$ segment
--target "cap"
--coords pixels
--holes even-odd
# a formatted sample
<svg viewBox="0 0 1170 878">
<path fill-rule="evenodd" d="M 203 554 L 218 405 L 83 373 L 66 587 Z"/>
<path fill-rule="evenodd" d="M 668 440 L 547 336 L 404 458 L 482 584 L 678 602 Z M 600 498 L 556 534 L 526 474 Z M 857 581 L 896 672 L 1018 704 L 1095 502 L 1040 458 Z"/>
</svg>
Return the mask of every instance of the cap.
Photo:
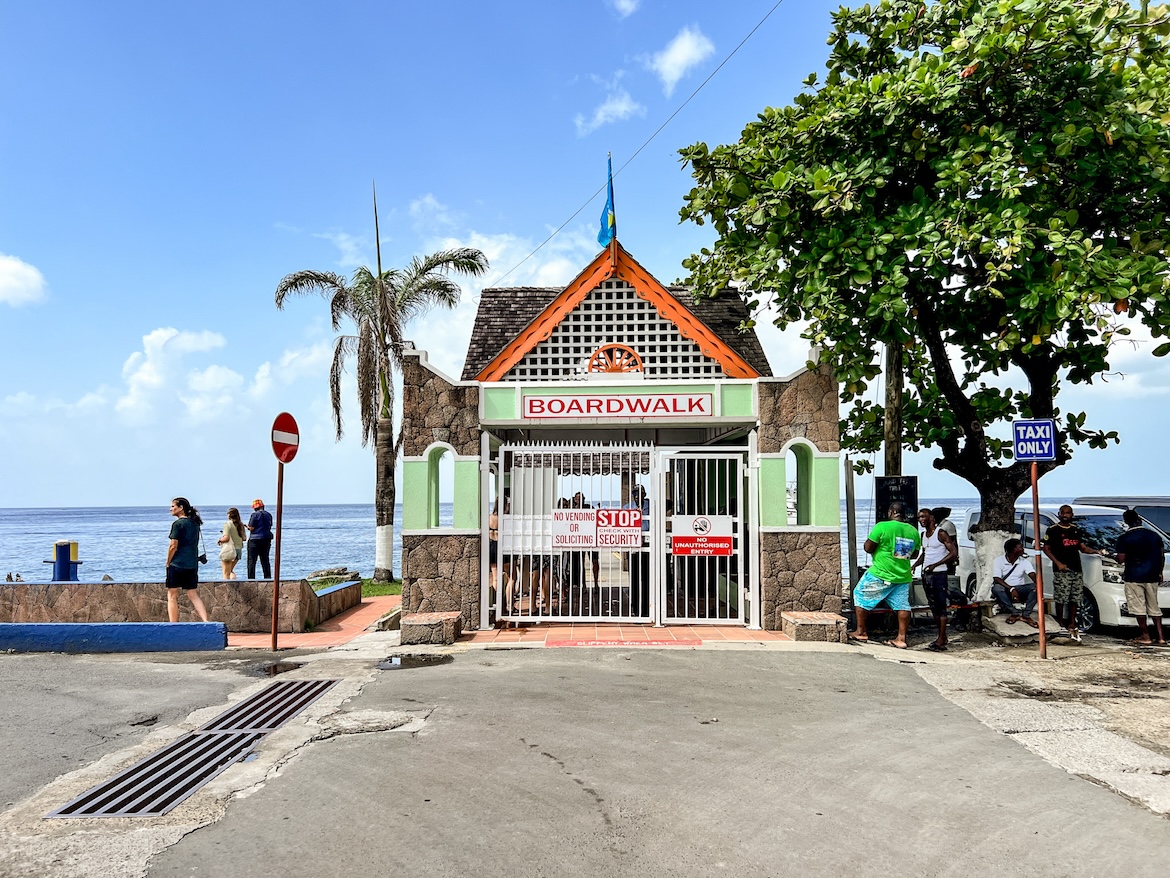
<svg viewBox="0 0 1170 878">
<path fill-rule="evenodd" d="M 253 501 L 252 506 L 253 509 L 259 508 L 264 506 L 264 502 L 258 498 Z"/>
</svg>

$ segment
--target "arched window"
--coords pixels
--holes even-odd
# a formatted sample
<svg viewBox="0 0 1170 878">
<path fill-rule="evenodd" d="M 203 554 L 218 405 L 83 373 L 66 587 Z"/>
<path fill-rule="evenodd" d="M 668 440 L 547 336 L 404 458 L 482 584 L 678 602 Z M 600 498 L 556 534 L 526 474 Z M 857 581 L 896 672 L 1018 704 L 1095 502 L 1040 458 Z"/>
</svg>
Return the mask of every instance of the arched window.
<svg viewBox="0 0 1170 878">
<path fill-rule="evenodd" d="M 426 452 L 427 470 L 427 528 L 451 527 L 453 523 L 451 512 L 452 488 L 455 456 L 453 448 L 445 443 L 436 443 Z"/>
<path fill-rule="evenodd" d="M 787 446 L 785 461 L 785 473 L 787 490 L 788 518 L 788 525 L 810 525 L 812 521 L 812 476 L 814 448 L 808 442 L 794 441 Z"/>
</svg>

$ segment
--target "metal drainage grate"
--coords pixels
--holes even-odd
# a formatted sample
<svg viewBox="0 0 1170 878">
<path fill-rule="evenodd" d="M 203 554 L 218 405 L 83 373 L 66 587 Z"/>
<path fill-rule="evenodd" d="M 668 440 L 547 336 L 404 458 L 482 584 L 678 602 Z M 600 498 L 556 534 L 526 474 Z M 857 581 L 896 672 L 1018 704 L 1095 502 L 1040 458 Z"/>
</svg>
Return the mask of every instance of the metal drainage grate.
<svg viewBox="0 0 1170 878">
<path fill-rule="evenodd" d="M 243 701 L 201 727 L 198 731 L 259 731 L 267 733 L 278 728 L 322 695 L 338 682 L 329 680 L 319 681 L 287 680 L 274 683 L 255 695 Z"/>
<path fill-rule="evenodd" d="M 46 816 L 63 818 L 84 817 L 159 816 L 167 813 L 222 771 L 248 753 L 259 740 L 288 721 L 338 682 L 334 681 L 283 681 L 275 683 L 230 709 L 195 731 L 187 734 L 107 781 L 87 791 Z"/>
</svg>

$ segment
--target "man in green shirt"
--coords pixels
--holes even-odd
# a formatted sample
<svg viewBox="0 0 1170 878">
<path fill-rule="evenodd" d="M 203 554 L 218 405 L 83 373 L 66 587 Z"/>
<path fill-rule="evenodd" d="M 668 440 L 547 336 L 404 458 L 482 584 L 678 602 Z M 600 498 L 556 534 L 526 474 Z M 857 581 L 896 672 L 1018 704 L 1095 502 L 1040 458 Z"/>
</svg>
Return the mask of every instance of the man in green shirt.
<svg viewBox="0 0 1170 878">
<path fill-rule="evenodd" d="M 871 565 L 854 590 L 853 597 L 857 620 L 857 629 L 852 639 L 868 643 L 867 622 L 868 613 L 883 601 L 898 614 L 898 636 L 886 644 L 906 650 L 910 615 L 909 586 L 912 579 L 911 567 L 913 559 L 921 549 L 921 540 L 918 530 L 906 521 L 906 510 L 904 504 L 896 501 L 890 504 L 887 520 L 876 524 L 871 530 L 864 545 L 865 551 L 874 557 Z"/>
</svg>

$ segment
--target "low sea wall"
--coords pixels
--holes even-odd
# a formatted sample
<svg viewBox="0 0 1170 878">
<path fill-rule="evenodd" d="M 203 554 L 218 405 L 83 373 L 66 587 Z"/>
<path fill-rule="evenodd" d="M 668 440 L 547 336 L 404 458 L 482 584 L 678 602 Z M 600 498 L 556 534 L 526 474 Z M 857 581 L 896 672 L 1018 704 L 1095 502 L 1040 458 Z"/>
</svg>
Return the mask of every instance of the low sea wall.
<svg viewBox="0 0 1170 878">
<path fill-rule="evenodd" d="M 167 589 L 163 583 L 119 583 L 107 582 L 0 583 L 0 622 L 55 623 L 167 622 Z M 272 629 L 272 581 L 232 580 L 199 583 L 198 593 L 206 607 L 211 621 L 225 623 L 229 632 L 267 632 Z M 317 594 L 306 580 L 282 581 L 278 609 L 278 631 L 298 634 L 361 602 L 361 582 L 342 583 Z M 199 621 L 186 596 L 179 595 L 180 622 Z"/>
</svg>

